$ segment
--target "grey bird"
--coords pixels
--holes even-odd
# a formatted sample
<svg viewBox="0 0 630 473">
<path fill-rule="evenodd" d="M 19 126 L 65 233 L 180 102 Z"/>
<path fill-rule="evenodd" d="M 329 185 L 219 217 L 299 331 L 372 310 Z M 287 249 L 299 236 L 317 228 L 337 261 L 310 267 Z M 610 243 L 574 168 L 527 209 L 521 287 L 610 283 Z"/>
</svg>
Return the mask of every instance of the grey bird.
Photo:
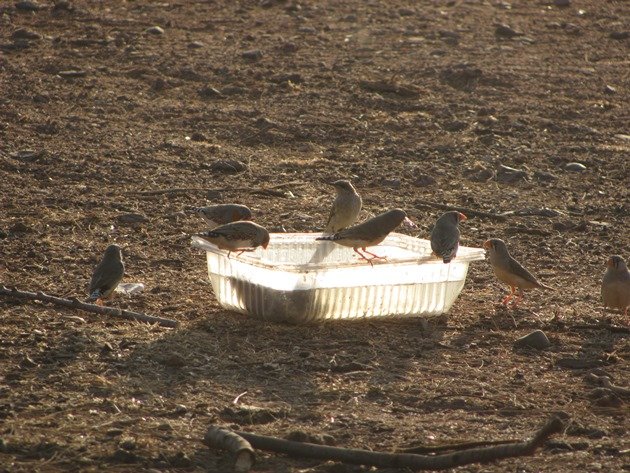
<svg viewBox="0 0 630 473">
<path fill-rule="evenodd" d="M 196 234 L 221 249 L 228 251 L 228 259 L 231 252 L 238 252 L 239 255 L 247 251 L 253 251 L 260 246 L 266 249 L 270 240 L 269 232 L 262 226 L 252 222 L 246 221 L 237 221 L 220 226 L 208 231 Z"/>
<path fill-rule="evenodd" d="M 602 301 L 605 307 L 624 311 L 624 316 L 628 316 L 628 311 L 630 307 L 630 272 L 621 256 L 613 255 L 607 261 L 607 269 L 603 277 L 601 288 Z"/>
<path fill-rule="evenodd" d="M 467 220 L 467 218 L 463 213 L 456 211 L 448 211 L 439 217 L 431 233 L 430 240 L 432 252 L 435 256 L 442 259 L 445 264 L 449 263 L 456 255 L 459 245 L 460 231 L 458 226 L 459 222 Z"/>
<path fill-rule="evenodd" d="M 103 300 L 111 296 L 111 295 L 123 278 L 125 269 L 122 257 L 122 253 L 121 248 L 117 245 L 113 244 L 107 247 L 101 261 L 96 267 L 93 273 L 89 289 L 89 295 L 88 302 L 95 301 L 99 305 L 103 305 Z"/>
<path fill-rule="evenodd" d="M 348 180 L 336 180 L 330 184 L 335 187 L 337 194 L 333 202 L 332 208 L 325 229 L 325 233 L 332 234 L 337 232 L 354 224 L 358 217 L 362 207 L 362 199 L 353 186 Z"/>
<path fill-rule="evenodd" d="M 511 292 L 503 298 L 502 304 L 507 305 L 514 296 L 518 287 L 518 294 L 516 300 L 512 303 L 515 308 L 523 298 L 523 289 L 542 288 L 542 289 L 553 290 L 553 288 L 539 282 L 533 275 L 511 256 L 504 241 L 500 239 L 490 239 L 485 242 L 483 246 L 488 252 L 489 260 L 496 276 L 500 281 L 510 286 Z"/>
<path fill-rule="evenodd" d="M 251 210 L 247 206 L 239 204 L 218 204 L 210 206 L 194 208 L 194 211 L 204 219 L 212 230 L 218 226 L 237 221 L 246 220 L 251 220 L 252 216 Z"/>
<path fill-rule="evenodd" d="M 352 227 L 347 228 L 331 235 L 316 238 L 316 240 L 332 241 L 343 246 L 350 247 L 363 259 L 372 264 L 372 260 L 377 259 L 386 259 L 386 257 L 376 255 L 368 251 L 367 247 L 375 246 L 382 242 L 389 234 L 402 223 L 412 227 L 416 227 L 407 216 L 406 212 L 397 208 L 385 212 Z M 372 256 L 371 258 L 365 257 L 366 254 Z"/>
</svg>

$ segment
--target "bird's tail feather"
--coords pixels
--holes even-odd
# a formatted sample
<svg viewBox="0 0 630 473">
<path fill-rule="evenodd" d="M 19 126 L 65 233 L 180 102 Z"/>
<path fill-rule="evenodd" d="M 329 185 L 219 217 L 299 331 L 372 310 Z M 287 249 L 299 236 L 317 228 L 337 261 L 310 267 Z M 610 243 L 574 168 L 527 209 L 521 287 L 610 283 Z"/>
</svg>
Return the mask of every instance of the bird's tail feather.
<svg viewBox="0 0 630 473">
<path fill-rule="evenodd" d="M 339 238 L 335 235 L 337 234 L 333 234 L 331 235 L 327 235 L 315 238 L 317 239 L 315 240 L 333 241 Z"/>
</svg>

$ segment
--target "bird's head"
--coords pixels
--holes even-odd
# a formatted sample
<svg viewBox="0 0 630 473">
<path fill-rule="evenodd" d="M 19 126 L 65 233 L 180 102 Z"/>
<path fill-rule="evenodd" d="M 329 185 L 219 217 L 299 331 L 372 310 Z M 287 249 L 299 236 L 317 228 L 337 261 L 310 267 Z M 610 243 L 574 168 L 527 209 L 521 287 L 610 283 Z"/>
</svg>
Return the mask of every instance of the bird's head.
<svg viewBox="0 0 630 473">
<path fill-rule="evenodd" d="M 350 182 L 350 181 L 346 180 L 337 180 L 333 182 L 331 182 L 331 185 L 335 187 L 335 189 L 339 192 L 350 192 L 354 193 L 356 191 Z"/>
<path fill-rule="evenodd" d="M 491 253 L 508 254 L 507 247 L 504 241 L 500 239 L 492 238 L 494 239 L 489 239 L 484 242 L 483 247 L 485 249 Z"/>
<path fill-rule="evenodd" d="M 612 255 L 607 261 L 607 266 L 612 269 L 619 270 L 624 269 L 626 266 L 624 261 L 622 257 L 618 255 Z"/>
<path fill-rule="evenodd" d="M 120 246 L 116 244 L 111 244 L 106 248 L 104 256 L 105 259 L 116 259 L 121 260 L 122 258 L 122 250 Z"/>
</svg>

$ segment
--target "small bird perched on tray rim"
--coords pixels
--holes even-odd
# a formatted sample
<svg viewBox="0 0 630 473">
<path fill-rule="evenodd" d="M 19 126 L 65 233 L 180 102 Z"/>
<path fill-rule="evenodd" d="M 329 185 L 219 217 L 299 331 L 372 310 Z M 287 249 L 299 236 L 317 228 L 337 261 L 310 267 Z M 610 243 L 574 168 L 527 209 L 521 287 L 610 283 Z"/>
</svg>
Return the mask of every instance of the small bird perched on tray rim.
<svg viewBox="0 0 630 473">
<path fill-rule="evenodd" d="M 353 186 L 348 180 L 338 180 L 330 183 L 335 187 L 337 194 L 333 202 L 332 208 L 325 229 L 325 233 L 332 234 L 337 232 L 354 224 L 358 217 L 362 207 L 362 199 Z"/>
<path fill-rule="evenodd" d="M 622 257 L 618 255 L 613 255 L 607 261 L 607 269 L 602 280 L 601 291 L 603 306 L 623 311 L 625 317 L 628 315 L 628 311 L 630 307 L 630 272 Z"/>
<path fill-rule="evenodd" d="M 218 204 L 204 207 L 194 208 L 194 211 L 203 218 L 212 230 L 218 226 L 237 221 L 245 220 L 246 221 L 251 220 L 252 216 L 251 210 L 247 206 L 239 204 Z"/>
<path fill-rule="evenodd" d="M 231 252 L 238 252 L 238 256 L 244 252 L 253 251 L 260 246 L 266 249 L 270 240 L 269 232 L 264 227 L 253 222 L 245 221 L 237 221 L 220 226 L 208 231 L 196 234 L 219 248 L 228 251 L 228 259 Z"/>
<path fill-rule="evenodd" d="M 324 236 L 316 238 L 316 240 L 332 241 L 343 246 L 350 247 L 363 259 L 372 264 L 372 260 L 377 259 L 386 259 L 386 257 L 377 255 L 368 251 L 367 247 L 375 246 L 382 242 L 392 231 L 402 223 L 412 227 L 416 227 L 407 216 L 406 212 L 397 208 L 385 212 L 352 227 L 347 228 L 329 236 Z M 365 254 L 372 256 L 371 258 L 366 257 Z"/>
<path fill-rule="evenodd" d="M 121 249 L 118 245 L 112 244 L 106 248 L 105 252 L 100 262 L 96 267 L 93 273 L 89 289 L 89 295 L 88 302 L 94 301 L 98 305 L 103 305 L 103 300 L 111 296 L 111 295 L 123 278 L 125 269 L 122 257 L 122 253 Z"/>
<path fill-rule="evenodd" d="M 460 232 L 458 226 L 459 222 L 467 220 L 466 214 L 456 211 L 448 211 L 441 215 L 436 222 L 430 236 L 431 248 L 435 256 L 442 259 L 445 264 L 449 263 L 456 255 L 459 246 Z"/>
<path fill-rule="evenodd" d="M 516 289 L 518 288 L 517 298 L 512 302 L 512 306 L 516 307 L 523 298 L 523 289 L 542 288 L 542 289 L 553 290 L 550 286 L 540 283 L 533 275 L 511 256 L 504 241 L 500 239 L 490 239 L 484 242 L 483 246 L 488 252 L 489 260 L 497 278 L 509 286 L 511 290 L 510 294 L 506 295 L 502 300 L 502 304 L 507 306 L 516 293 Z"/>
</svg>

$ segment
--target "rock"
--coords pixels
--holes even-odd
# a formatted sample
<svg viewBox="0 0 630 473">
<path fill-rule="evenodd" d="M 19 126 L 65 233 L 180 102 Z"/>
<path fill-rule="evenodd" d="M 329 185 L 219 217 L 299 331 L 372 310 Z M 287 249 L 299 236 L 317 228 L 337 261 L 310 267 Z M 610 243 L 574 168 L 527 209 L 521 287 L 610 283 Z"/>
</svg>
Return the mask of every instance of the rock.
<svg viewBox="0 0 630 473">
<path fill-rule="evenodd" d="M 499 182 L 510 183 L 516 182 L 527 178 L 527 173 L 523 170 L 521 170 L 503 165 L 499 165 L 497 172 L 496 180 Z"/>
<path fill-rule="evenodd" d="M 626 31 L 614 31 L 609 34 L 610 39 L 620 40 L 624 40 L 630 37 L 630 32 Z"/>
<path fill-rule="evenodd" d="M 188 43 L 187 47 L 190 49 L 200 49 L 205 47 L 205 45 L 203 42 L 199 41 L 194 41 L 189 43 Z"/>
<path fill-rule="evenodd" d="M 572 163 L 568 163 L 564 166 L 565 170 L 575 172 L 582 172 L 586 170 L 586 166 L 580 163 L 574 162 L 570 162 Z"/>
<path fill-rule="evenodd" d="M 534 179 L 535 177 L 538 181 L 545 182 L 551 182 L 557 180 L 558 178 L 557 176 L 551 173 L 543 171 L 535 171 L 534 174 Z"/>
<path fill-rule="evenodd" d="M 135 449 L 137 445 L 136 440 L 130 437 L 126 437 L 121 439 L 119 443 L 119 447 L 127 451 L 130 451 Z"/>
<path fill-rule="evenodd" d="M 420 174 L 413 183 L 415 186 L 420 187 L 426 187 L 434 184 L 437 182 L 436 179 L 429 175 L 425 174 Z"/>
<path fill-rule="evenodd" d="M 606 94 L 611 95 L 615 94 L 617 91 L 617 89 L 609 85 L 606 85 L 604 88 L 603 92 Z"/>
<path fill-rule="evenodd" d="M 261 59 L 262 59 L 263 55 L 262 51 L 258 50 L 249 50 L 241 53 L 241 56 L 245 59 L 252 61 L 257 61 Z"/>
<path fill-rule="evenodd" d="M 10 154 L 11 157 L 18 160 L 26 162 L 36 162 L 46 153 L 43 151 L 38 151 L 28 149 L 24 150 L 21 150 Z"/>
<path fill-rule="evenodd" d="M 280 51 L 288 54 L 297 52 L 299 50 L 299 46 L 296 44 L 292 42 L 284 42 L 279 48 Z"/>
<path fill-rule="evenodd" d="M 20 28 L 15 30 L 11 36 L 11 38 L 15 39 L 19 39 L 38 40 L 42 38 L 42 35 L 34 31 L 29 30 L 25 28 Z"/>
<path fill-rule="evenodd" d="M 165 33 L 164 29 L 158 26 L 154 26 L 147 28 L 145 31 L 145 33 L 156 35 L 162 35 Z"/>
<path fill-rule="evenodd" d="M 540 350 L 544 349 L 550 346 L 551 344 L 544 332 L 540 330 L 537 330 L 533 332 L 518 339 L 514 343 L 514 347 L 525 347 L 532 348 Z"/>
<path fill-rule="evenodd" d="M 75 9 L 74 5 L 69 1 L 67 0 L 58 0 L 54 3 L 52 11 L 54 12 L 66 11 L 71 12 L 75 10 Z"/>
<path fill-rule="evenodd" d="M 57 73 L 57 75 L 63 78 L 74 78 L 83 77 L 87 75 L 86 71 L 80 70 L 68 70 L 64 71 L 61 71 Z"/>
<path fill-rule="evenodd" d="M 413 16 L 415 15 L 415 11 L 409 8 L 408 8 L 403 7 L 398 9 L 398 14 L 402 17 L 409 16 Z"/>
<path fill-rule="evenodd" d="M 399 188 L 401 185 L 401 180 L 399 179 L 393 178 L 395 179 L 384 179 L 381 181 L 381 185 L 385 187 L 395 188 Z"/>
<path fill-rule="evenodd" d="M 211 86 L 207 85 L 198 91 L 198 92 L 201 97 L 206 98 L 223 98 L 224 96 L 219 90 Z"/>
<path fill-rule="evenodd" d="M 23 0 L 25 1 L 20 1 L 15 4 L 16 9 L 26 11 L 38 11 L 44 8 L 44 6 L 43 6 L 37 2 L 32 0 Z"/>
<path fill-rule="evenodd" d="M 9 233 L 31 233 L 33 230 L 22 222 L 18 221 L 9 228 Z"/>
<path fill-rule="evenodd" d="M 517 36 L 521 36 L 524 34 L 522 33 L 517 31 L 508 25 L 504 24 L 499 24 L 501 25 L 497 25 L 495 31 L 495 35 L 499 37 L 512 38 Z"/>
<path fill-rule="evenodd" d="M 242 172 L 246 170 L 247 166 L 242 162 L 237 160 L 227 159 L 214 161 L 209 167 L 212 171 L 230 174 Z"/>
<path fill-rule="evenodd" d="M 135 224 L 144 223 L 148 221 L 147 217 L 142 214 L 136 213 L 130 213 L 126 214 L 118 215 L 117 219 L 120 224 Z"/>
</svg>

